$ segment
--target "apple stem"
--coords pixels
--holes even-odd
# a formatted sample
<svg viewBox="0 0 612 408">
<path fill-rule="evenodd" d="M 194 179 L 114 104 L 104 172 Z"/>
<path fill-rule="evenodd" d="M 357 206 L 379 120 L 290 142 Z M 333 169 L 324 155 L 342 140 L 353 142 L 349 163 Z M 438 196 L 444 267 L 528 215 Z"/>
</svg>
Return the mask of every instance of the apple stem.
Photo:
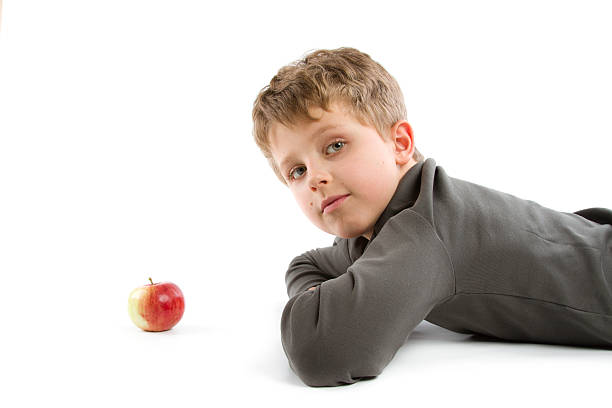
<svg viewBox="0 0 612 408">
<path fill-rule="evenodd" d="M 151 281 L 151 285 L 153 285 L 154 284 L 150 276 L 149 278 L 150 283 Z"/>
</svg>

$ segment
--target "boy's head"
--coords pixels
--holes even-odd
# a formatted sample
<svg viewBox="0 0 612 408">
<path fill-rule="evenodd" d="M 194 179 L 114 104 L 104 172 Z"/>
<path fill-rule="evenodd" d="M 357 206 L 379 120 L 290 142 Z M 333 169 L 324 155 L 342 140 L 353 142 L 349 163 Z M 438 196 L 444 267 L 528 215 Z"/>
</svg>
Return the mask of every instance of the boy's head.
<svg viewBox="0 0 612 408">
<path fill-rule="evenodd" d="M 259 94 L 254 104 L 253 113 L 255 140 L 277 176 L 291 190 L 302 210 L 313 223 L 326 232 L 347 238 L 361 235 L 370 239 L 373 226 L 393 195 L 400 179 L 411 166 L 424 159 L 414 146 L 411 128 L 405 118 L 406 114 L 402 94 L 396 81 L 377 63 L 367 55 L 351 48 L 313 51 L 301 60 L 280 69 L 278 73 Z M 322 209 L 325 200 L 336 195 L 349 195 L 341 204 Z"/>
</svg>

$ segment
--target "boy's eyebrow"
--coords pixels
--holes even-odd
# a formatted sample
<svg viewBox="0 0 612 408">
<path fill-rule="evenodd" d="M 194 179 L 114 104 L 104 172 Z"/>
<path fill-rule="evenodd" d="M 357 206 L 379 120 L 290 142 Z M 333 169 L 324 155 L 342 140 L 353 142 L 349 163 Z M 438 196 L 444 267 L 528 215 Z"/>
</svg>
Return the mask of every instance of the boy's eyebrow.
<svg viewBox="0 0 612 408">
<path fill-rule="evenodd" d="M 341 127 L 341 125 L 339 124 L 328 124 L 315 131 L 311 137 L 311 140 L 319 138 L 323 133 L 329 130 L 334 128 Z M 281 163 L 280 168 L 284 168 L 289 162 L 293 161 L 293 156 L 291 153 L 289 156 L 284 159 Z"/>
</svg>

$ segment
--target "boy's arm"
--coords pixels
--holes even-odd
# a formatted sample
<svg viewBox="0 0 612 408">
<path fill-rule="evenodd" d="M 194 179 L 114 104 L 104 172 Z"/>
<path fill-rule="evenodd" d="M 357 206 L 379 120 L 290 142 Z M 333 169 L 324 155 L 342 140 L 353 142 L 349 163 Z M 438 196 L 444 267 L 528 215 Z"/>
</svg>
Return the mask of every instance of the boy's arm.
<svg viewBox="0 0 612 408">
<path fill-rule="evenodd" d="M 308 386 L 329 386 L 353 383 L 360 379 L 379 375 L 414 328 L 428 315 L 432 308 L 454 293 L 454 275 L 451 262 L 443 245 L 430 224 L 418 214 L 408 208 L 387 221 L 381 231 L 369 245 L 361 257 L 348 267 L 346 273 L 323 282 L 313 290 L 307 290 L 290 298 L 283 311 L 281 324 L 282 344 L 292 369 Z"/>
<path fill-rule="evenodd" d="M 288 296 L 291 298 L 296 294 L 315 287 L 322 282 L 335 278 L 346 272 L 347 269 L 351 264 L 348 248 L 348 240 L 340 238 L 335 238 L 333 246 L 323 248 L 319 248 L 308 251 L 294 258 L 291 262 L 285 275 Z"/>
</svg>

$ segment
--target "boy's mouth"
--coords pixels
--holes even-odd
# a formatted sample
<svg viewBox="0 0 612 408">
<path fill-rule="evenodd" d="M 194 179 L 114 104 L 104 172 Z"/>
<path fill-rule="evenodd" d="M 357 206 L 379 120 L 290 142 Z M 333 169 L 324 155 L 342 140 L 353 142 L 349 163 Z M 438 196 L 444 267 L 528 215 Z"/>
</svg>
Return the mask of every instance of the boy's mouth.
<svg viewBox="0 0 612 408">
<path fill-rule="evenodd" d="M 321 211 L 324 213 L 328 212 L 338 207 L 345 198 L 349 196 L 349 194 L 344 194 L 346 195 L 339 195 L 331 196 L 322 201 L 321 206 Z M 337 201 L 339 201 L 335 204 L 333 204 Z"/>
</svg>

